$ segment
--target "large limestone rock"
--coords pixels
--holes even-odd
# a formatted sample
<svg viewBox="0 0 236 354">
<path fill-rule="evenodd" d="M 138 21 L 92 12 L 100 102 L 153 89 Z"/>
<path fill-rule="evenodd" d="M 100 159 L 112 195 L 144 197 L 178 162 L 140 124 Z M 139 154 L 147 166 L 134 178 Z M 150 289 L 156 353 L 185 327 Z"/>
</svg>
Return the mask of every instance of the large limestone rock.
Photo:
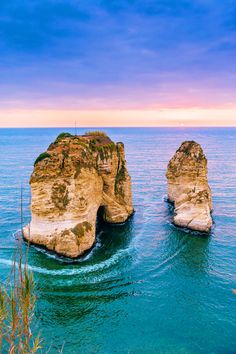
<svg viewBox="0 0 236 354">
<path fill-rule="evenodd" d="M 41 245 L 62 255 L 73 258 L 77 257 L 92 247 L 95 242 L 96 222 L 98 209 L 103 206 L 103 220 L 112 223 L 121 223 L 127 220 L 133 212 L 131 188 L 131 180 L 126 167 L 123 143 L 114 144 L 106 134 L 92 132 L 82 136 L 74 136 L 64 133 L 60 134 L 54 143 L 50 145 L 47 151 L 39 156 L 35 162 L 34 170 L 30 180 L 32 199 L 31 203 L 32 219 L 29 225 L 24 230 L 24 238 L 34 244 Z"/>
<path fill-rule="evenodd" d="M 166 174 L 168 182 L 168 197 L 169 201 L 174 203 L 175 210 L 174 223 L 179 226 L 188 228 L 194 230 L 208 232 L 212 225 L 211 211 L 212 209 L 212 196 L 210 188 L 208 184 L 207 175 L 207 160 L 200 145 L 193 141 L 187 141 L 182 143 L 182 144 L 168 164 L 168 168 Z"/>
</svg>

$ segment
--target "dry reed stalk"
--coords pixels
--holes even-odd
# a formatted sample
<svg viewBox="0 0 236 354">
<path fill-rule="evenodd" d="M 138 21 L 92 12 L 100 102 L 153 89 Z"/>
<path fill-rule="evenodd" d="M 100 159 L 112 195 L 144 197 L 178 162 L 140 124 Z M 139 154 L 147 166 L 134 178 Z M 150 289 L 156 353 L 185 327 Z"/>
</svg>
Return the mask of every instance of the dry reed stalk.
<svg viewBox="0 0 236 354">
<path fill-rule="evenodd" d="M 35 285 L 32 273 L 28 271 L 27 262 L 27 258 L 25 258 L 25 262 L 23 264 L 22 237 L 23 233 L 18 240 L 18 247 L 13 262 L 8 282 L 4 285 L 0 284 L 0 352 L 15 354 L 21 353 L 24 354 L 32 354 L 37 352 L 41 347 L 41 340 L 38 334 L 36 338 L 31 330 L 31 327 L 34 315 L 36 298 L 35 293 Z M 21 188 L 21 202 L 20 206 L 21 210 L 21 233 L 23 230 L 23 197 L 22 186 Z"/>
</svg>

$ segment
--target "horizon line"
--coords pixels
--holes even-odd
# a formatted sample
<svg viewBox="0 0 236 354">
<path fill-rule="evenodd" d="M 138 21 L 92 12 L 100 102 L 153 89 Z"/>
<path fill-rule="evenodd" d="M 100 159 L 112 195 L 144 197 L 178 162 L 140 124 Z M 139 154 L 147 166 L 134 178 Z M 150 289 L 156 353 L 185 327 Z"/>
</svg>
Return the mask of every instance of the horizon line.
<svg viewBox="0 0 236 354">
<path fill-rule="evenodd" d="M 134 129 L 142 128 L 146 128 L 150 129 L 155 128 L 177 128 L 181 129 L 186 128 L 236 128 L 236 124 L 234 125 L 163 125 L 157 126 L 159 125 L 148 126 L 144 125 L 130 126 L 121 126 L 123 125 L 117 126 L 94 126 L 96 125 L 90 126 L 79 126 L 77 125 L 76 127 L 72 125 L 70 126 L 0 126 L 0 129 L 83 129 L 92 128 L 93 129 L 102 128 L 106 129 L 123 128 L 131 129 L 136 128 Z"/>
</svg>

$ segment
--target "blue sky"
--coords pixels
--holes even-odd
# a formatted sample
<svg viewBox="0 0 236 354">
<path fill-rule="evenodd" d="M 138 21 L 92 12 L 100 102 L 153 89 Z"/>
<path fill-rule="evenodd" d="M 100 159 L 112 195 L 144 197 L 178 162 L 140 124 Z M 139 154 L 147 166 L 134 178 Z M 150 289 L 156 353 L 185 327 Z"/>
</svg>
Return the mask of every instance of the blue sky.
<svg viewBox="0 0 236 354">
<path fill-rule="evenodd" d="M 79 1 L 73 0 L 0 0 L 0 105 L 2 109 L 14 108 L 19 109 L 147 109 L 197 107 L 205 108 L 214 107 L 231 107 L 235 105 L 236 91 L 236 2 L 232 0 L 142 0 L 86 0 Z"/>
</svg>

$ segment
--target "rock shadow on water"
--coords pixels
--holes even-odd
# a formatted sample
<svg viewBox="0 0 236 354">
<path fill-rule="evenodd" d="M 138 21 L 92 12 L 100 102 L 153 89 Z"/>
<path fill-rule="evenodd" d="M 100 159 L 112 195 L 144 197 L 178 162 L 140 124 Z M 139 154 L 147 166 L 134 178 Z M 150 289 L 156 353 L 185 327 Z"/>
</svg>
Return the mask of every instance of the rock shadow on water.
<svg viewBox="0 0 236 354">
<path fill-rule="evenodd" d="M 95 247 L 94 257 L 101 257 L 102 259 L 113 256 L 113 255 L 122 250 L 128 249 L 131 241 L 134 236 L 133 231 L 133 214 L 129 217 L 127 221 L 123 223 L 119 223 L 115 224 L 106 222 L 102 217 L 103 207 L 100 207 L 98 211 L 97 217 L 96 230 L 96 234 L 99 235 L 96 239 L 97 246 L 99 247 Z"/>
<path fill-rule="evenodd" d="M 210 239 L 205 237 L 196 237 L 196 235 L 190 235 L 186 236 L 186 234 L 181 230 L 175 229 L 171 236 L 170 244 L 172 243 L 173 247 L 175 247 L 175 243 L 179 243 L 180 239 L 184 237 L 188 238 L 184 241 L 184 245 L 178 255 L 176 267 L 178 267 L 178 271 L 182 272 L 189 275 L 193 276 L 194 278 L 198 275 L 207 274 L 209 271 L 210 251 L 209 253 Z"/>
<path fill-rule="evenodd" d="M 91 268 L 110 260 L 114 255 L 119 254 L 120 251 L 128 249 L 131 240 L 133 236 L 133 220 L 132 216 L 125 224 L 108 224 L 101 221 L 98 216 L 97 225 L 97 232 L 98 236 L 97 245 L 91 252 L 91 257 L 81 262 L 74 262 L 69 264 L 63 261 L 59 262 L 55 259 L 47 257 L 42 253 L 33 251 L 30 257 L 30 262 L 35 261 L 37 266 L 45 269 L 68 270 L 84 270 L 84 273 L 76 273 L 72 275 L 65 272 L 57 275 L 45 273 L 35 273 L 36 284 L 39 284 L 38 315 L 44 327 L 49 328 L 53 325 L 61 326 L 65 325 L 73 331 L 75 324 L 85 320 L 90 314 L 97 311 L 106 304 L 126 297 L 130 295 L 129 279 L 126 278 L 127 262 L 130 261 L 126 253 L 124 257 L 118 258 L 116 263 L 110 265 L 108 269 L 102 267 L 92 272 L 86 272 L 86 268 Z M 46 310 L 47 316 L 41 316 Z M 122 269 L 117 275 L 117 269 Z M 103 277 L 104 273 L 108 276 Z M 34 260 L 35 255 L 38 257 Z"/>
</svg>

